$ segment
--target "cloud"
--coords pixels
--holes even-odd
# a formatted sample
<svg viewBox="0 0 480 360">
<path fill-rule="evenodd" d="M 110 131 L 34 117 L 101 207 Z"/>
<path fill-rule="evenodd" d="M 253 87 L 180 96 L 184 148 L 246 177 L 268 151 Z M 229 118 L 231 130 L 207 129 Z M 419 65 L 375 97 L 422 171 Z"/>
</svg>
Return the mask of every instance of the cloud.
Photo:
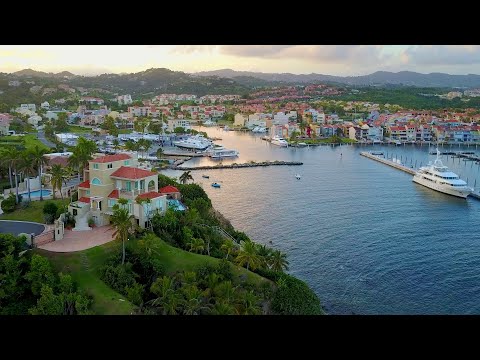
<svg viewBox="0 0 480 360">
<path fill-rule="evenodd" d="M 171 55 L 172 54 L 178 54 L 187 55 L 192 54 L 196 52 L 211 52 L 218 46 L 214 45 L 179 45 L 170 50 Z M 151 47 L 156 47 L 154 46 L 148 46 Z"/>
<path fill-rule="evenodd" d="M 423 45 L 421 46 L 411 46 L 403 52 L 402 57 L 407 60 L 408 63 L 414 65 L 465 65 L 480 64 L 480 46 L 476 45 Z"/>
</svg>

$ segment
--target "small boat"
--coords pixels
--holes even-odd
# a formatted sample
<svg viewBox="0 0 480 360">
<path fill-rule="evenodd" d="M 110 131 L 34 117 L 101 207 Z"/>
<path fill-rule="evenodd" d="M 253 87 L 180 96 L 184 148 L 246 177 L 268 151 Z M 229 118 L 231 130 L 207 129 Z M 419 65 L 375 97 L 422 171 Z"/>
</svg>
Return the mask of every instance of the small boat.
<svg viewBox="0 0 480 360">
<path fill-rule="evenodd" d="M 212 183 L 211 186 L 216 188 L 220 188 L 220 184 L 216 183 Z"/>
<path fill-rule="evenodd" d="M 207 175 L 202 175 L 203 178 L 209 179 L 209 176 Z"/>
<path fill-rule="evenodd" d="M 301 179 L 301 175 L 300 174 L 296 174 L 295 176 L 297 180 L 300 180 Z"/>
<path fill-rule="evenodd" d="M 296 145 L 299 147 L 304 147 L 308 145 L 304 142 L 300 142 Z"/>
</svg>

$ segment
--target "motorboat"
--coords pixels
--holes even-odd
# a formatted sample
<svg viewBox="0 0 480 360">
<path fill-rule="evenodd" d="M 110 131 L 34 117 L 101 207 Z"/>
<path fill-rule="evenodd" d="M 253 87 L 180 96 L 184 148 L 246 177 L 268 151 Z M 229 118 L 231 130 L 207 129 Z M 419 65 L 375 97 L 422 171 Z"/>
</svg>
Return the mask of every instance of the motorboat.
<svg viewBox="0 0 480 360">
<path fill-rule="evenodd" d="M 172 142 L 174 145 L 180 148 L 182 148 L 194 150 L 204 150 L 208 148 L 212 145 L 212 142 L 204 137 L 200 135 L 195 135 L 197 136 L 192 136 L 186 139 L 181 140 Z"/>
<path fill-rule="evenodd" d="M 287 147 L 288 146 L 288 142 L 283 138 L 278 136 L 274 136 L 271 140 L 271 143 L 275 145 L 283 147 Z"/>
<path fill-rule="evenodd" d="M 268 130 L 264 127 L 260 126 L 257 126 L 252 129 L 253 134 L 254 133 L 266 133 L 267 131 Z"/>
<path fill-rule="evenodd" d="M 415 174 L 412 180 L 417 183 L 436 191 L 461 198 L 465 198 L 473 192 L 473 189 L 467 186 L 467 184 L 464 180 L 460 179 L 458 175 L 450 170 L 447 166 L 444 165 L 440 159 L 440 152 L 437 147 L 437 156 L 434 162 L 429 162 L 428 166 L 421 167 Z"/>
<path fill-rule="evenodd" d="M 235 157 L 239 155 L 239 153 L 237 150 L 231 149 L 217 149 L 213 148 L 215 149 L 210 150 L 208 154 L 212 159 L 217 159 L 229 157 Z"/>
<path fill-rule="evenodd" d="M 220 184 L 216 183 L 212 183 L 211 186 L 215 188 L 220 188 Z"/>
<path fill-rule="evenodd" d="M 308 145 L 304 142 L 300 142 L 296 145 L 299 147 L 304 147 Z"/>
<path fill-rule="evenodd" d="M 203 178 L 209 179 L 209 176 L 207 175 L 202 175 Z"/>
<path fill-rule="evenodd" d="M 295 176 L 297 180 L 300 180 L 301 179 L 301 175 L 300 174 L 296 174 Z"/>
</svg>

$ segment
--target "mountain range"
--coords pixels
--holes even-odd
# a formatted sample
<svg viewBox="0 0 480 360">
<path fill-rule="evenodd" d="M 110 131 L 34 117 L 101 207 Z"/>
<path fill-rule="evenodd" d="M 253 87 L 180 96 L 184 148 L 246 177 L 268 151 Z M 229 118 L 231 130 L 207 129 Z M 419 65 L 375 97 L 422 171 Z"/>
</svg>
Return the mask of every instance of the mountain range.
<svg viewBox="0 0 480 360">
<path fill-rule="evenodd" d="M 435 73 L 425 74 L 407 71 L 396 72 L 378 71 L 369 75 L 357 76 L 346 76 L 346 77 L 312 73 L 310 74 L 269 73 L 242 71 L 237 71 L 230 69 L 219 70 L 198 72 L 193 75 L 198 76 L 216 76 L 228 78 L 235 80 L 238 78 L 255 78 L 272 82 L 297 83 L 333 82 L 336 83 L 360 86 L 377 85 L 399 85 L 423 87 L 480 87 L 480 75 L 471 74 L 465 75 L 453 75 L 442 73 Z"/>
</svg>

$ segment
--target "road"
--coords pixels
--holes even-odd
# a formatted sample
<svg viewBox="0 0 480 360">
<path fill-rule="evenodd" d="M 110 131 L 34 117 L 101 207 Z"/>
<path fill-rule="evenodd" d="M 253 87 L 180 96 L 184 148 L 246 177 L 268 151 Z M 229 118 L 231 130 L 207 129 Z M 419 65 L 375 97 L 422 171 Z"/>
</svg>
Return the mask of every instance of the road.
<svg viewBox="0 0 480 360">
<path fill-rule="evenodd" d="M 56 145 L 47 139 L 46 140 L 45 133 L 42 131 L 38 131 L 37 138 L 45 145 L 51 148 L 55 148 L 56 146 Z"/>
<path fill-rule="evenodd" d="M 16 221 L 0 220 L 0 233 L 11 233 L 9 234 L 17 235 L 21 233 L 25 233 L 29 234 L 33 233 L 37 235 L 43 232 L 45 228 L 45 225 L 37 223 L 29 222 Z"/>
</svg>

